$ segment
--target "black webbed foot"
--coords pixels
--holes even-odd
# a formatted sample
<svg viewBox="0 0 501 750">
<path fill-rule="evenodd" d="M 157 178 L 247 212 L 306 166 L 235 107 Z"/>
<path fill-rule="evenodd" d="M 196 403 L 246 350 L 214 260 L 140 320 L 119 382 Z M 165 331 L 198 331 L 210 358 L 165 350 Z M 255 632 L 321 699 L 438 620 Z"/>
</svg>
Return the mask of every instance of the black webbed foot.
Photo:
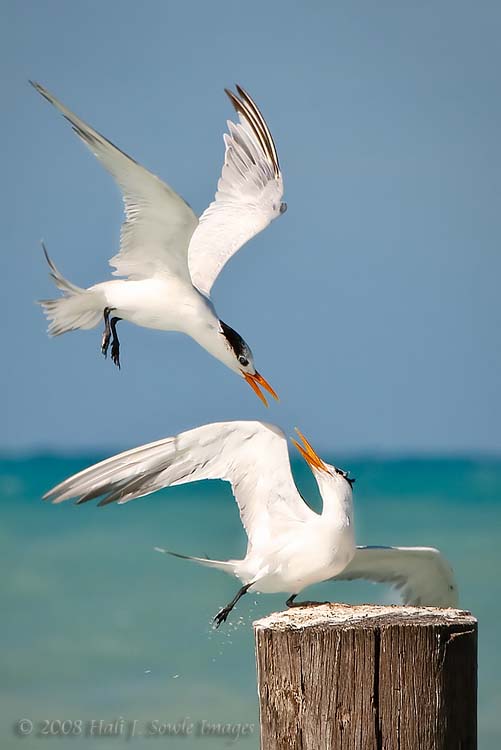
<svg viewBox="0 0 501 750">
<path fill-rule="evenodd" d="M 221 624 L 225 622 L 228 616 L 236 604 L 239 600 L 248 590 L 252 584 L 252 582 L 244 585 L 237 593 L 232 601 L 218 612 L 214 618 L 213 623 L 214 628 L 218 628 Z"/>
<path fill-rule="evenodd" d="M 216 615 L 213 620 L 213 626 L 217 629 L 220 625 L 226 621 L 233 607 L 226 606 L 221 609 Z"/>
<path fill-rule="evenodd" d="M 119 346 L 119 342 L 113 342 L 111 352 L 111 358 L 113 362 L 118 368 L 119 369 L 121 369 L 120 359 L 119 352 L 120 347 Z"/>
<path fill-rule="evenodd" d="M 119 369 L 121 368 L 120 359 L 120 344 L 116 330 L 116 324 L 121 318 L 115 317 L 111 319 L 110 325 L 111 333 L 113 337 L 111 345 L 111 358 L 113 362 Z"/>
<path fill-rule="evenodd" d="M 101 351 L 106 359 L 108 351 L 111 335 L 111 329 L 109 317 L 110 316 L 111 308 L 107 307 L 103 310 L 103 315 L 105 327 L 103 332 L 101 346 Z"/>
</svg>

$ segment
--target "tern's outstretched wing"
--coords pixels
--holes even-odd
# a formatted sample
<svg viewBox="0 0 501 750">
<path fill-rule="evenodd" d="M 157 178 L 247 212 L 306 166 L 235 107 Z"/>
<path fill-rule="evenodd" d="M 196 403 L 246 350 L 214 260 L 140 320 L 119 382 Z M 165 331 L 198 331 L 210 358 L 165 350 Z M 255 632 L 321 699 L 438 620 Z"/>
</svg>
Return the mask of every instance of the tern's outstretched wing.
<svg viewBox="0 0 501 750">
<path fill-rule="evenodd" d="M 146 278 L 157 275 L 179 276 L 189 281 L 187 250 L 192 235 L 198 223 L 197 217 L 185 201 L 160 179 L 140 165 L 70 111 L 41 85 L 31 82 L 37 91 L 56 107 L 72 125 L 76 133 L 114 178 L 122 191 L 125 207 L 126 220 L 122 226 L 120 252 L 109 261 L 116 269 L 115 274 L 136 279 Z"/>
<path fill-rule="evenodd" d="M 403 604 L 420 606 L 456 607 L 458 603 L 458 593 L 452 569 L 437 549 L 424 547 L 357 547 L 354 558 L 346 568 L 331 580 L 366 579 L 372 581 L 392 584 L 401 592 Z"/>
<path fill-rule="evenodd" d="M 225 264 L 248 240 L 268 226 L 270 222 L 286 209 L 282 203 L 283 183 L 276 150 L 271 134 L 262 115 L 252 99 L 241 87 L 237 86 L 238 96 L 225 90 L 239 116 L 238 125 L 228 121 L 229 134 L 223 135 L 226 147 L 224 162 L 215 199 L 202 215 L 189 245 L 188 258 L 192 282 L 201 292 L 208 296 L 215 280 Z"/>
<path fill-rule="evenodd" d="M 78 498 L 77 504 L 102 497 L 99 506 L 114 502 L 122 503 L 149 494 L 161 488 L 206 479 L 222 479 L 230 482 L 250 544 L 258 545 L 273 537 L 275 529 L 306 520 L 312 513 L 300 497 L 292 477 L 286 440 L 282 432 L 274 426 L 256 421 L 237 421 L 210 424 L 124 452 L 99 463 L 71 477 L 48 492 L 43 498 L 56 503 L 72 498 Z"/>
</svg>

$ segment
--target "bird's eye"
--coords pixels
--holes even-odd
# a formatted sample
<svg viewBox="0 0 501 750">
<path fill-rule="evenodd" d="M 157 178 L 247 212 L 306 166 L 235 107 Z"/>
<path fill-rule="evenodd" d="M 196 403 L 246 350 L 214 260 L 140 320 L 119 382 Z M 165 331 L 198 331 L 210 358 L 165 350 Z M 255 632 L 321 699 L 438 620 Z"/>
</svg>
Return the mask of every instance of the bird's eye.
<svg viewBox="0 0 501 750">
<path fill-rule="evenodd" d="M 350 477 L 348 472 L 343 471 L 343 470 L 336 467 L 335 468 L 336 473 L 343 477 L 349 484 L 351 488 L 357 479 Z"/>
<path fill-rule="evenodd" d="M 249 365 L 249 361 L 245 357 L 241 356 L 239 358 L 239 363 L 243 366 L 245 367 Z"/>
</svg>

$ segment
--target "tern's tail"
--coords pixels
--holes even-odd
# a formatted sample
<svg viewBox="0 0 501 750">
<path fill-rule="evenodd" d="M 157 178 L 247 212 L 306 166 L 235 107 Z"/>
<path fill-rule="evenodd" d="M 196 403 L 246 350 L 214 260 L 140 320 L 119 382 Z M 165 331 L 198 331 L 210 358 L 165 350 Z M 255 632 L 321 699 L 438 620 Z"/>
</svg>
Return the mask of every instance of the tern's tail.
<svg viewBox="0 0 501 750">
<path fill-rule="evenodd" d="M 201 565 L 222 570 L 231 575 L 235 575 L 236 561 L 221 561 L 184 555 L 161 548 L 155 547 L 156 551 L 183 559 L 195 562 Z"/>
<path fill-rule="evenodd" d="M 57 299 L 39 301 L 49 322 L 48 333 L 52 336 L 60 335 L 68 331 L 78 329 L 89 329 L 97 325 L 102 315 L 105 304 L 98 291 L 83 289 L 73 284 L 64 278 L 55 266 L 48 254 L 44 244 L 42 243 L 43 250 L 50 269 L 50 274 L 56 285 L 62 291 L 63 296 Z"/>
</svg>

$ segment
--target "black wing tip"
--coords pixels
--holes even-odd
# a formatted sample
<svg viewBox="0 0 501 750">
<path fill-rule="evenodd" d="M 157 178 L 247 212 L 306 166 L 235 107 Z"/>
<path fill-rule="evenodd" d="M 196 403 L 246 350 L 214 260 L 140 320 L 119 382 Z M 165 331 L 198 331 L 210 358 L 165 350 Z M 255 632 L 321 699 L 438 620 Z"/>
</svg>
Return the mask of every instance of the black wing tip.
<svg viewBox="0 0 501 750">
<path fill-rule="evenodd" d="M 242 98 L 250 98 L 249 94 L 246 91 L 243 87 L 238 84 L 235 84 L 235 88 L 237 93 L 236 95 L 231 89 L 227 88 L 224 89 L 225 93 L 231 98 L 235 98 L 238 100 L 237 94 Z"/>
<path fill-rule="evenodd" d="M 232 90 L 228 88 L 224 88 L 224 91 L 230 100 L 236 112 L 239 113 L 242 111 L 242 105 L 240 100 L 236 94 Z"/>
<path fill-rule="evenodd" d="M 80 496 L 74 496 L 73 506 L 78 506 L 96 499 L 103 494 L 103 491 L 95 492 L 90 492 Z M 57 504 L 62 501 L 56 488 L 45 493 L 42 497 L 42 501 L 53 504 Z M 101 507 L 111 502 L 117 501 L 117 498 L 113 498 L 105 497 L 98 503 L 96 507 Z M 66 500 L 71 499 L 71 495 L 64 499 Z"/>
<path fill-rule="evenodd" d="M 265 126 L 267 128 L 264 118 L 256 103 L 249 93 L 240 85 L 236 84 L 236 89 L 241 99 L 257 113 Z"/>
<path fill-rule="evenodd" d="M 263 150 L 267 155 L 271 162 L 277 179 L 280 174 L 280 166 L 277 151 L 270 131 L 265 119 L 256 103 L 243 87 L 238 84 L 235 85 L 238 96 L 228 88 L 224 89 L 232 104 L 237 114 L 241 114 L 248 122 L 260 143 Z"/>
<path fill-rule="evenodd" d="M 235 84 L 236 93 L 229 88 L 224 88 L 225 93 L 229 98 L 237 112 L 242 112 L 245 116 L 246 112 L 246 106 L 249 101 L 253 103 L 252 104 L 257 110 L 257 106 L 248 93 L 239 84 Z"/>
<path fill-rule="evenodd" d="M 48 253 L 47 248 L 44 241 L 41 239 L 41 245 L 45 258 L 50 270 L 50 275 L 56 282 L 60 275 L 54 263 Z"/>
<path fill-rule="evenodd" d="M 51 103 L 53 103 L 48 91 L 39 83 L 30 79 L 29 78 L 29 83 L 34 87 L 36 91 L 48 101 Z"/>
<path fill-rule="evenodd" d="M 50 267 L 53 265 L 47 250 L 46 244 L 45 244 L 44 240 L 41 240 L 40 242 L 43 253 L 47 262 Z"/>
<path fill-rule="evenodd" d="M 78 506 L 97 499 L 100 495 L 104 494 L 102 492 L 89 493 L 86 495 L 84 495 L 75 500 L 74 505 Z M 117 497 L 112 497 L 106 496 L 97 503 L 95 507 L 103 507 L 107 505 L 117 501 Z"/>
<path fill-rule="evenodd" d="M 187 560 L 191 560 L 194 559 L 190 556 L 172 551 L 165 548 L 155 547 L 154 546 L 154 551 L 155 551 L 180 559 Z"/>
</svg>

